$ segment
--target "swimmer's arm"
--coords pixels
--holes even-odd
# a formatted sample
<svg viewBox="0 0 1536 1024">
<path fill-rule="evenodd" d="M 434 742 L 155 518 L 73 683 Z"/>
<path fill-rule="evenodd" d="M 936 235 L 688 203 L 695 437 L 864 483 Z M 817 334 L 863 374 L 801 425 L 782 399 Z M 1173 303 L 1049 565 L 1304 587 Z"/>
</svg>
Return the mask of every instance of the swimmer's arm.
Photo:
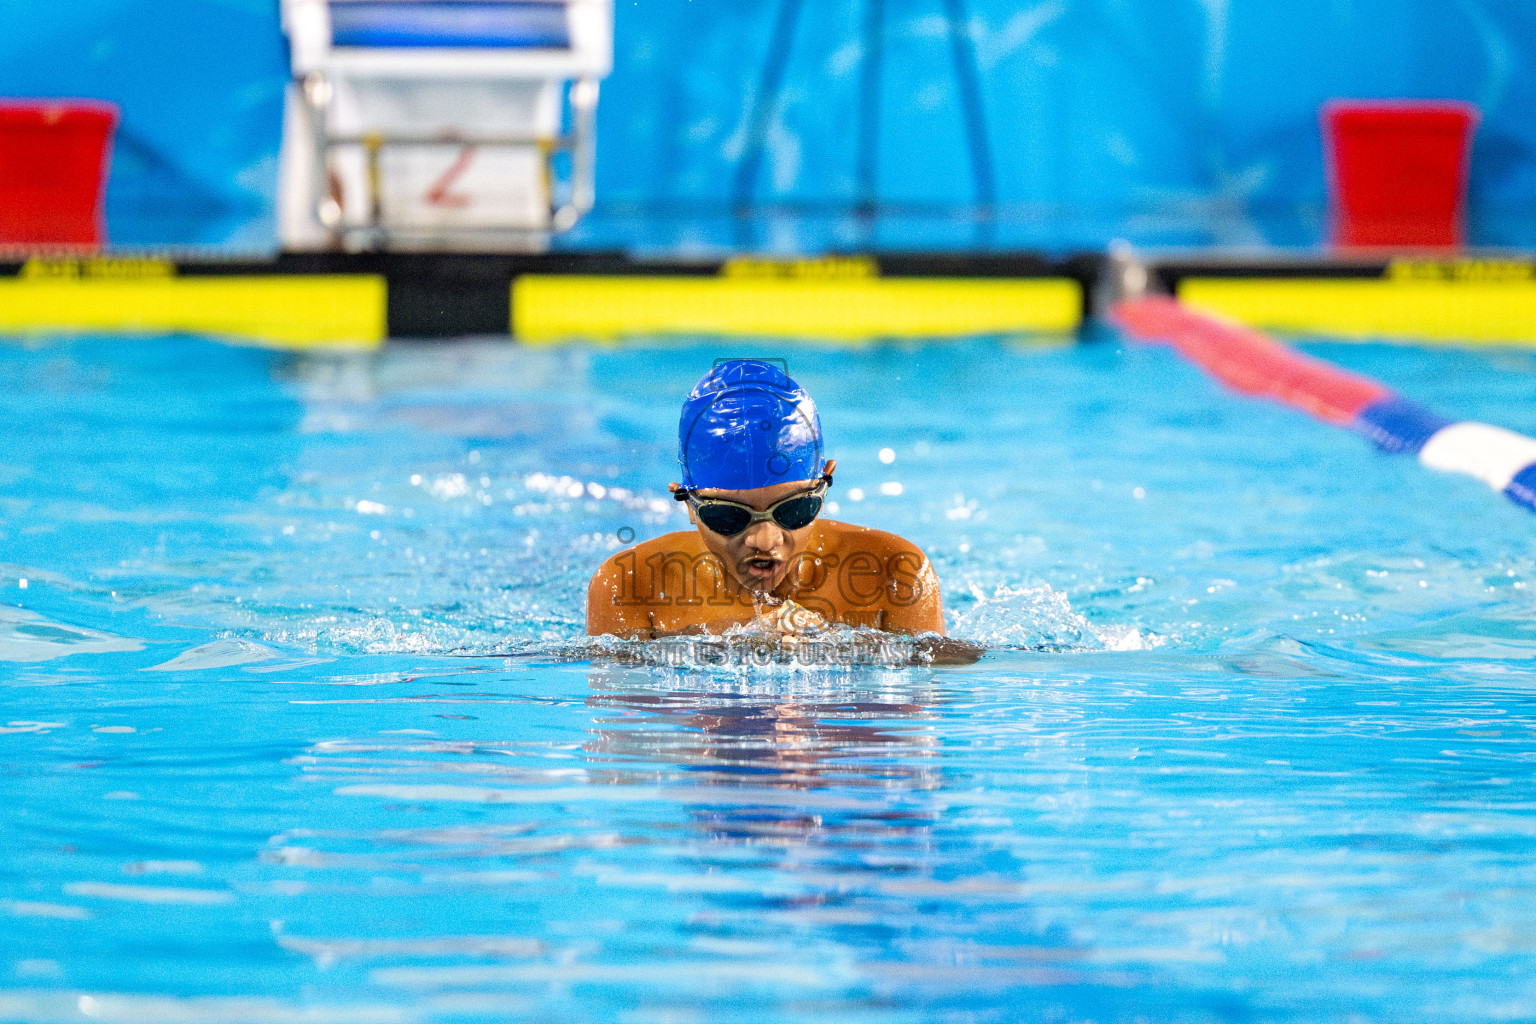
<svg viewBox="0 0 1536 1024">
<path fill-rule="evenodd" d="M 625 566 L 610 558 L 597 572 L 589 585 L 587 600 L 586 633 L 593 636 L 606 634 L 633 640 L 653 639 L 654 634 L 650 616 L 643 606 L 621 604 L 620 598 L 625 592 Z"/>
<path fill-rule="evenodd" d="M 985 649 L 979 645 L 967 641 L 944 637 L 930 637 L 918 641 L 918 648 L 929 664 L 945 666 L 968 665 L 976 663 L 985 654 Z"/>
<path fill-rule="evenodd" d="M 939 582 L 931 565 L 921 551 L 913 550 L 902 553 L 906 557 L 893 559 L 893 576 L 889 583 L 883 628 L 892 632 L 945 634 L 945 626 Z"/>
<path fill-rule="evenodd" d="M 915 572 L 905 571 L 899 563 L 897 569 L 902 575 L 893 581 L 891 606 L 885 616 L 885 628 L 893 632 L 939 634 L 919 640 L 919 648 L 931 665 L 967 665 L 976 663 L 984 653 L 984 648 L 970 642 L 946 637 L 941 595 L 938 579 L 931 565 L 919 551 L 909 553 L 921 562 Z"/>
</svg>

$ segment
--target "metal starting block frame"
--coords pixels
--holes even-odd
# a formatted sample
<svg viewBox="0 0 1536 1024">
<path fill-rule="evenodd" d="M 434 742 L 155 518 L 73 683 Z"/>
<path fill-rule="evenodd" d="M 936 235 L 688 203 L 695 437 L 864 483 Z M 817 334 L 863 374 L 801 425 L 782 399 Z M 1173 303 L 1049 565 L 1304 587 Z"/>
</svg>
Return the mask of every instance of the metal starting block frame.
<svg viewBox="0 0 1536 1024">
<path fill-rule="evenodd" d="M 542 249 L 551 233 L 568 230 L 593 206 L 595 115 L 601 78 L 612 68 L 612 0 L 282 0 L 283 27 L 290 40 L 293 79 L 286 98 L 279 199 L 279 233 L 284 249 L 487 248 Z M 569 173 L 558 176 L 555 156 L 569 154 Z"/>
</svg>

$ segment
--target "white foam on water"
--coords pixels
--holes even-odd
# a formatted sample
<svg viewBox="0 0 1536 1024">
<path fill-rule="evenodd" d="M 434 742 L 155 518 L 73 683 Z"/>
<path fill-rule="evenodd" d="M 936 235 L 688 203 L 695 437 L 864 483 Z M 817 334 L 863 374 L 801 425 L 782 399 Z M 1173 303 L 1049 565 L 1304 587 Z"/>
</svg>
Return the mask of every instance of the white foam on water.
<svg viewBox="0 0 1536 1024">
<path fill-rule="evenodd" d="M 48 1024 L 94 1020 L 119 1024 L 399 1024 L 418 1019 L 418 1015 L 403 1007 L 381 1004 L 330 1005 L 320 1004 L 300 1005 L 261 997 L 206 997 L 178 998 L 169 996 L 50 990 L 16 990 L 0 993 L 0 1019 Z"/>
<path fill-rule="evenodd" d="M 92 917 L 91 913 L 84 908 L 68 905 L 29 901 L 17 901 L 9 904 L 8 908 L 11 914 L 22 917 L 38 917 L 65 920 L 86 920 Z"/>
<path fill-rule="evenodd" d="M 26 608 L 0 605 L 0 661 L 23 662 L 39 662 L 72 655 L 138 651 L 143 649 L 144 641 L 100 631 L 56 622 Z"/>
<path fill-rule="evenodd" d="M 614 985 L 632 987 L 657 983 L 656 967 L 645 964 L 536 963 L 501 966 L 398 967 L 382 968 L 371 972 L 370 979 L 377 984 L 404 989 L 429 989 L 493 986 L 523 987 L 529 985 Z M 741 987 L 767 989 L 780 985 L 816 991 L 847 985 L 854 977 L 853 969 L 845 964 L 800 964 L 751 960 L 737 963 L 732 961 L 689 963 L 686 974 L 676 975 L 682 984 Z"/>
<path fill-rule="evenodd" d="M 1148 650 L 1164 646 L 1168 642 L 1165 637 L 1149 631 L 1144 632 L 1132 626 L 1100 626 L 1093 628 L 1105 649 L 1111 651 L 1137 651 Z"/>
<path fill-rule="evenodd" d="M 451 957 L 468 956 L 501 959 L 525 959 L 543 955 L 547 948 L 541 940 L 510 936 L 448 936 L 425 938 L 337 938 L 319 939 L 279 934 L 273 936 L 280 948 L 312 957 L 319 966 L 324 967 L 345 960 L 362 960 L 408 956 L 417 957 Z"/>
<path fill-rule="evenodd" d="M 187 875 L 201 874 L 204 870 L 203 865 L 196 861 L 188 860 L 167 860 L 165 861 L 139 861 L 125 865 L 123 870 L 130 875 L 147 874 L 164 874 Z"/>
<path fill-rule="evenodd" d="M 839 626 L 788 633 L 754 623 L 732 627 L 719 634 L 673 636 L 644 641 L 625 641 L 609 636 L 554 646 L 551 651 L 586 657 L 605 656 L 655 667 L 716 669 L 733 675 L 758 674 L 768 671 L 799 674 L 809 670 L 844 671 L 855 668 L 896 668 L 927 664 L 933 660 L 923 638 L 886 633 L 864 627 Z"/>
<path fill-rule="evenodd" d="M 957 616 L 950 635 L 990 649 L 1050 651 L 1057 652 L 1108 650 L 1119 651 L 1140 650 L 1162 645 L 1162 638 L 1123 626 L 1097 627 L 1073 609 L 1067 597 L 1046 584 L 1016 587 L 999 583 L 990 595 L 973 584 L 970 591 L 976 603 Z"/>
<path fill-rule="evenodd" d="M 130 885 L 99 882 L 77 882 L 64 885 L 64 891 L 70 895 L 155 904 L 211 905 L 233 902 L 235 894 L 221 890 Z"/>
<path fill-rule="evenodd" d="M 62 977 L 63 969 L 57 960 L 38 958 L 30 958 L 17 961 L 14 965 L 13 970 L 18 977 Z"/>
</svg>

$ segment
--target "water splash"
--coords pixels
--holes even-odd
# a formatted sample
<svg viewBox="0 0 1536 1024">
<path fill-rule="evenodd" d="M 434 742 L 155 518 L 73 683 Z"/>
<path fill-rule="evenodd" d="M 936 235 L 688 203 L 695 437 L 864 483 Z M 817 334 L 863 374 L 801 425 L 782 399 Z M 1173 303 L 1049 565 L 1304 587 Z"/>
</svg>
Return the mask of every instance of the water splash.
<svg viewBox="0 0 1536 1024">
<path fill-rule="evenodd" d="M 835 626 L 796 633 L 779 633 L 761 623 L 733 626 L 718 635 L 677 636 L 630 643 L 607 636 L 586 648 L 593 654 L 619 661 L 661 667 L 714 670 L 740 676 L 766 671 L 843 670 L 865 667 L 890 668 L 930 665 L 941 658 L 940 638 L 934 635 L 900 636 L 864 627 Z"/>
<path fill-rule="evenodd" d="M 973 583 L 969 591 L 975 603 L 956 617 L 951 633 L 954 637 L 991 649 L 1061 652 L 1106 650 L 1117 651 L 1141 650 L 1162 645 L 1162 637 L 1127 626 L 1097 627 L 1072 608 L 1066 596 L 1047 585 L 1016 587 L 999 583 L 990 596 Z"/>
</svg>

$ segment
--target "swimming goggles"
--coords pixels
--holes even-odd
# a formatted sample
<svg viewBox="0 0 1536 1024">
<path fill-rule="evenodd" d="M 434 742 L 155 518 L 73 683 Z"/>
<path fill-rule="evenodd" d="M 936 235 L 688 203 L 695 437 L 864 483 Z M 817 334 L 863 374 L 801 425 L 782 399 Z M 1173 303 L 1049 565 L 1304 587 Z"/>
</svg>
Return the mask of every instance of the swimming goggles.
<svg viewBox="0 0 1536 1024">
<path fill-rule="evenodd" d="M 823 507 L 825 494 L 832 481 L 831 474 L 825 474 L 811 490 L 784 498 L 762 511 L 737 502 L 715 498 L 698 498 L 695 491 L 681 489 L 673 493 L 676 500 L 688 502 L 703 525 L 714 533 L 724 537 L 736 536 L 759 522 L 771 521 L 785 530 L 797 530 L 809 526 L 819 515 Z"/>
</svg>

